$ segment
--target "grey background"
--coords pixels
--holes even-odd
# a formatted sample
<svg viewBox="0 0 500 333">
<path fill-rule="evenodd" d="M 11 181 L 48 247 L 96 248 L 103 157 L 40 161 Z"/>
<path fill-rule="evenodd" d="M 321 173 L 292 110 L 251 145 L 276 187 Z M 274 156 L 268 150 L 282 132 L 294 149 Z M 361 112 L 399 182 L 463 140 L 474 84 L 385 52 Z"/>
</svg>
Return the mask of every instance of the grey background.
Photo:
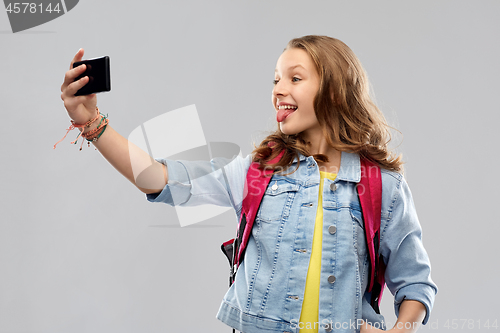
<svg viewBox="0 0 500 333">
<path fill-rule="evenodd" d="M 369 74 L 379 105 L 391 123 L 405 135 L 394 138 L 406 161 L 406 173 L 424 231 L 423 238 L 433 266 L 432 276 L 440 288 L 429 324 L 443 331 L 447 320 L 473 320 L 474 331 L 499 318 L 498 260 L 499 244 L 497 153 L 498 91 L 500 87 L 499 1 L 192 1 L 188 2 L 158 1 L 137 2 L 85 0 L 61 18 L 22 33 L 12 34 L 5 11 L 0 10 L 0 92 L 1 126 L 0 219 L 0 332 L 230 332 L 229 328 L 214 318 L 227 286 L 227 263 L 219 248 L 220 243 L 234 236 L 235 216 L 230 212 L 188 228 L 179 228 L 173 207 L 148 203 L 140 192 L 119 174 L 92 148 L 69 145 L 76 135 L 74 131 L 54 151 L 52 147 L 63 135 L 70 122 L 60 99 L 60 86 L 70 61 L 80 47 L 86 48 L 85 58 L 107 55 L 111 56 L 112 92 L 97 96 L 101 111 L 109 114 L 111 125 L 126 138 L 135 127 L 160 114 L 196 103 L 207 141 L 236 142 L 245 156 L 276 123 L 270 100 L 275 62 L 289 39 L 307 34 L 323 34 L 340 38 L 355 51 Z M 391 294 L 385 293 L 383 311 L 388 321 L 394 323 Z"/>
</svg>

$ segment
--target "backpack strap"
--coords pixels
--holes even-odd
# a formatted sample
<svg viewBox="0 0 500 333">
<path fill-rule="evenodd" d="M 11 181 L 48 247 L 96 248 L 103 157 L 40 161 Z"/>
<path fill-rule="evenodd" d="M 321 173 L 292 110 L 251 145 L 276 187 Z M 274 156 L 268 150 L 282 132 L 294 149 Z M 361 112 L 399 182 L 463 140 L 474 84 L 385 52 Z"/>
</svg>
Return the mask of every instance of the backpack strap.
<svg viewBox="0 0 500 333">
<path fill-rule="evenodd" d="M 376 312 L 380 314 L 379 306 L 385 283 L 384 277 L 385 267 L 383 260 L 379 256 L 380 235 L 381 213 L 382 191 L 382 180 L 380 167 L 374 163 L 364 158 L 361 161 L 361 179 L 357 187 L 358 194 L 361 206 L 364 222 L 367 245 L 369 252 L 370 268 L 369 283 L 367 291 L 372 293 L 370 303 Z"/>
<path fill-rule="evenodd" d="M 226 256 L 230 264 L 230 271 L 229 286 L 233 283 L 236 272 L 244 257 L 246 248 L 259 207 L 268 185 L 272 177 L 273 169 L 267 169 L 263 170 L 259 169 L 260 164 L 257 162 L 252 162 L 247 173 L 244 189 L 244 196 L 236 238 L 225 242 L 221 246 L 221 250 Z M 284 154 L 284 150 L 269 162 L 273 164 L 278 162 Z"/>
<path fill-rule="evenodd" d="M 260 164 L 257 162 L 253 162 L 248 170 L 246 180 L 244 192 L 244 198 L 242 204 L 242 208 L 238 230 L 234 261 L 234 264 L 237 268 L 241 264 L 252 229 L 254 221 L 267 187 L 271 179 L 271 174 L 275 171 L 272 169 L 267 169 L 263 170 L 259 169 Z M 284 149 L 274 159 L 269 162 L 272 164 L 277 163 L 284 154 Z"/>
</svg>

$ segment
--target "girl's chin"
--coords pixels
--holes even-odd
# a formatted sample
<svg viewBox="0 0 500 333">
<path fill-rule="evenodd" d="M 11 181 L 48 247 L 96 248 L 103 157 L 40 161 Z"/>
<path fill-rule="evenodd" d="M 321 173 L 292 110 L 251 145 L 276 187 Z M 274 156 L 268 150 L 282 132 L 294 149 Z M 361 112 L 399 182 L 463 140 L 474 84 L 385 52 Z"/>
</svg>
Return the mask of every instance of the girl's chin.
<svg viewBox="0 0 500 333">
<path fill-rule="evenodd" d="M 300 132 L 296 130 L 287 124 L 280 123 L 280 129 L 283 134 L 288 135 L 294 135 L 299 133 Z"/>
</svg>

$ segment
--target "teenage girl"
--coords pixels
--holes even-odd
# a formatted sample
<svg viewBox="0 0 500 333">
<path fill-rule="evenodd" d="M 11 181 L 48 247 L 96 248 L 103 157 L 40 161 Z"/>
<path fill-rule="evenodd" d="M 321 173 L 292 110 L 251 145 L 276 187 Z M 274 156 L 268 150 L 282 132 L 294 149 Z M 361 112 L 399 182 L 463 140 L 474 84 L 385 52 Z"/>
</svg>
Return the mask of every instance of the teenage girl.
<svg viewBox="0 0 500 333">
<path fill-rule="evenodd" d="M 385 280 L 394 297 L 397 320 L 391 332 L 415 332 L 420 324 L 428 321 L 437 289 L 430 276 L 430 262 L 421 241 L 421 229 L 408 185 L 402 175 L 402 159 L 388 151 L 389 133 L 385 118 L 370 98 L 367 77 L 357 57 L 342 41 L 325 36 L 305 36 L 290 41 L 277 61 L 272 96 L 272 104 L 277 116 L 277 130 L 269 136 L 247 158 L 237 157 L 230 161 L 217 160 L 192 162 L 161 159 L 156 161 L 116 132 L 96 108 L 96 95 L 74 96 L 75 92 L 89 81 L 88 76 L 73 82 L 86 68 L 82 65 L 66 72 L 61 97 L 72 121 L 114 167 L 146 194 L 149 201 L 186 206 L 208 203 L 233 207 L 239 217 L 247 170 L 253 160 L 275 171 L 261 203 L 243 261 L 232 285 L 223 299 L 217 317 L 229 326 L 246 333 L 277 332 L 380 332 L 386 329 L 384 319 L 370 304 L 371 293 L 367 291 L 369 264 L 362 214 L 356 189 L 361 173 L 360 159 L 364 158 L 378 164 L 382 171 L 382 195 L 381 230 L 379 253 L 386 267 Z M 275 166 L 268 162 L 282 151 L 284 155 Z M 71 63 L 82 60 L 83 52 L 80 48 Z M 135 178 L 133 169 L 143 171 Z M 197 177 L 201 173 L 210 175 Z"/>
</svg>

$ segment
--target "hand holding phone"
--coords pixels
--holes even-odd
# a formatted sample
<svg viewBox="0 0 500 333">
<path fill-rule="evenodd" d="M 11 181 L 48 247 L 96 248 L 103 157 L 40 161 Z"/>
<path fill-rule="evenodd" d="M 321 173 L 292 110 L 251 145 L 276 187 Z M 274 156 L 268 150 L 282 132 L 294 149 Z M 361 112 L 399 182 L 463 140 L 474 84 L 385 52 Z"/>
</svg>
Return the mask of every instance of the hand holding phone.
<svg viewBox="0 0 500 333">
<path fill-rule="evenodd" d="M 84 73 L 83 73 L 74 80 L 75 82 L 85 76 L 89 76 L 89 82 L 75 93 L 75 96 L 87 95 L 100 92 L 107 92 L 111 90 L 110 75 L 110 64 L 108 55 L 103 57 L 95 58 L 87 60 L 84 60 L 73 63 L 73 68 L 77 67 L 83 64 L 87 65 Z"/>
</svg>

